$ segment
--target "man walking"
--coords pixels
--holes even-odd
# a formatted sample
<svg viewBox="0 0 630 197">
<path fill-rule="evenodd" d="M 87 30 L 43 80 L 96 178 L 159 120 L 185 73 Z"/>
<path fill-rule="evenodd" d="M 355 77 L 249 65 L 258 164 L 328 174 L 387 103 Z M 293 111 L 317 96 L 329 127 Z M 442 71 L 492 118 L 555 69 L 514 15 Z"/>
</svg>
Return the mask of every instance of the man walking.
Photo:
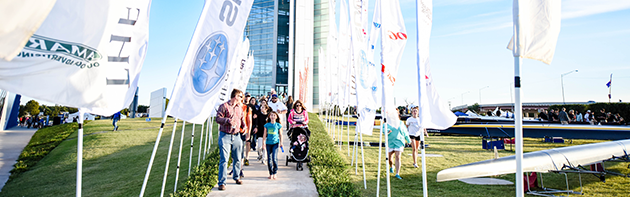
<svg viewBox="0 0 630 197">
<path fill-rule="evenodd" d="M 112 123 L 114 127 L 114 131 L 117 131 L 118 129 L 118 127 L 117 122 L 120 121 L 121 117 L 121 115 L 120 111 L 118 112 L 117 112 L 113 115 L 112 120 L 113 122 Z"/>
<path fill-rule="evenodd" d="M 225 190 L 226 186 L 225 180 L 227 179 L 227 169 L 228 155 L 231 155 L 233 162 L 232 164 L 234 172 L 241 172 L 241 159 L 243 144 L 240 134 L 240 132 L 248 130 L 243 117 L 243 111 L 242 107 L 243 95 L 242 90 L 234 89 L 231 94 L 231 98 L 228 102 L 221 104 L 217 112 L 216 122 L 220 125 L 219 130 L 218 146 L 220 149 L 220 155 L 218 179 L 219 190 Z M 236 184 L 242 184 L 242 182 L 239 178 L 239 173 L 233 173 L 233 178 L 236 182 Z"/>
<path fill-rule="evenodd" d="M 281 102 L 276 94 L 273 94 L 271 98 L 271 102 L 268 103 L 268 106 L 275 112 L 280 116 L 280 121 L 283 126 L 283 128 L 287 128 L 288 129 L 286 122 L 286 117 L 284 114 L 288 113 L 288 109 L 286 105 Z"/>
</svg>

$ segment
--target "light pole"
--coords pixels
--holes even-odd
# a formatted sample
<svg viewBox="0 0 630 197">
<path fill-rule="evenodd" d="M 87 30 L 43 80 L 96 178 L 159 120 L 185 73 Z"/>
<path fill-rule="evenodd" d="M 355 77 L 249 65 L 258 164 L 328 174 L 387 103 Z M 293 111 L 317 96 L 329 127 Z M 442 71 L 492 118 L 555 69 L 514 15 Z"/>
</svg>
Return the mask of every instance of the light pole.
<svg viewBox="0 0 630 197">
<path fill-rule="evenodd" d="M 561 75 L 561 84 L 562 90 L 563 104 L 567 104 L 565 102 L 564 90 L 563 81 L 563 77 L 566 75 L 570 74 L 574 72 L 578 72 L 577 68 L 576 70 L 573 70 L 569 72 L 562 74 Z"/>
<path fill-rule="evenodd" d="M 488 88 L 490 87 L 488 86 L 484 87 L 479 89 L 479 104 L 481 104 L 481 99 L 482 101 L 481 97 L 482 99 L 481 94 L 481 90 Z"/>
<path fill-rule="evenodd" d="M 462 104 L 463 105 L 464 105 L 463 96 L 465 94 L 470 93 L 470 91 L 468 91 L 461 94 Z"/>
</svg>

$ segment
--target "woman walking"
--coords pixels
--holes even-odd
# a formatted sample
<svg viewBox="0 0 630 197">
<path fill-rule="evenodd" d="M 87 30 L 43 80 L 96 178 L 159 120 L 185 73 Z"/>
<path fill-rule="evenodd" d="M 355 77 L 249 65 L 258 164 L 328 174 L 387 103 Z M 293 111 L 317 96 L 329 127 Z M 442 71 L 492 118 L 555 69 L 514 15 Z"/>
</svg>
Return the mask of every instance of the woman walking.
<svg viewBox="0 0 630 197">
<path fill-rule="evenodd" d="M 282 148 L 282 126 L 279 120 L 277 112 L 270 112 L 264 129 L 263 140 L 264 147 L 267 151 L 267 161 L 268 170 L 270 175 L 267 179 L 276 179 L 277 169 L 277 152 L 278 146 Z"/>
<path fill-rule="evenodd" d="M 399 179 L 403 179 L 399 175 L 401 163 L 401 155 L 404 149 L 406 143 L 411 143 L 407 129 L 402 120 L 399 120 L 398 127 L 396 128 L 389 124 L 387 129 L 383 129 L 384 132 L 387 132 L 388 142 L 388 158 L 390 170 L 390 173 L 394 173 L 393 158 L 391 157 L 396 156 L 395 165 L 395 177 Z"/>
<path fill-rule="evenodd" d="M 290 128 L 301 127 L 307 127 L 309 122 L 308 116 L 302 102 L 300 100 L 296 100 L 294 104 L 290 113 L 289 112 L 288 120 L 290 127 Z"/>
<path fill-rule="evenodd" d="M 411 111 L 412 117 L 409 117 L 406 122 L 407 127 L 409 132 L 409 136 L 411 140 L 412 149 L 413 165 L 416 168 L 418 168 L 417 161 L 418 150 L 420 145 L 420 135 L 426 135 L 428 138 L 428 134 L 426 130 L 420 126 L 418 117 L 419 113 L 419 107 L 417 106 L 411 106 Z"/>
</svg>

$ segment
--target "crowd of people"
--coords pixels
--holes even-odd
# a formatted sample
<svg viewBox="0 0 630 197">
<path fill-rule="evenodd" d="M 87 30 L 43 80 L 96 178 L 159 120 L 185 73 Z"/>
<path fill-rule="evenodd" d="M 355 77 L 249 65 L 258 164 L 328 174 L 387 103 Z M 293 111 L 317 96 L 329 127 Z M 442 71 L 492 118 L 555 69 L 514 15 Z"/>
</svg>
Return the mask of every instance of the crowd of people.
<svg viewBox="0 0 630 197">
<path fill-rule="evenodd" d="M 268 179 L 273 180 L 277 179 L 278 163 L 278 149 L 283 149 L 284 131 L 290 128 L 299 127 L 307 127 L 308 123 L 308 115 L 302 101 L 298 100 L 293 101 L 292 97 L 285 94 L 279 95 L 274 90 L 267 96 L 253 97 L 248 93 L 244 93 L 240 90 L 234 89 L 231 94 L 228 102 L 221 104 L 217 112 L 216 122 L 219 124 L 219 137 L 218 142 L 220 153 L 218 180 L 219 190 L 225 190 L 227 176 L 232 174 L 232 179 L 239 185 L 243 183 L 242 178 L 244 177 L 243 166 L 250 166 L 249 154 L 252 150 L 258 153 L 258 160 L 267 165 L 269 173 Z M 232 158 L 232 171 L 228 173 L 228 156 Z"/>
<path fill-rule="evenodd" d="M 588 109 L 583 115 L 581 112 L 572 109 L 568 111 L 564 107 L 560 109 L 554 109 L 544 110 L 539 113 L 538 116 L 540 119 L 545 120 L 552 122 L 560 122 L 561 124 L 578 123 L 588 123 L 592 125 L 608 124 L 619 125 L 627 125 L 627 121 L 618 113 L 614 114 L 610 112 L 606 112 L 605 108 L 598 111 L 598 113 L 592 112 Z"/>
</svg>

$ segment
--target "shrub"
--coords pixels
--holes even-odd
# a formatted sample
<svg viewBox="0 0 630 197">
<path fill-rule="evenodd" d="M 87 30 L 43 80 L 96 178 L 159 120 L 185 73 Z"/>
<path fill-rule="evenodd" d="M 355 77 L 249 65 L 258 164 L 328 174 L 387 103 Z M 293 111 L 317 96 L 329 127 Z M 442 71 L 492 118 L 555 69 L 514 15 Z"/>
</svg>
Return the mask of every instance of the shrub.
<svg viewBox="0 0 630 197">
<path fill-rule="evenodd" d="M 198 166 L 193 169 L 191 174 L 181 190 L 176 193 L 171 195 L 177 197 L 189 197 L 206 196 L 217 183 L 218 181 L 218 173 L 219 153 L 219 149 L 215 148 L 209 156 Z"/>
<path fill-rule="evenodd" d="M 310 172 L 320 196 L 359 196 L 360 193 L 351 181 L 346 170 L 348 168 L 341 156 L 336 150 L 334 144 L 316 115 L 311 113 L 309 115 L 309 129 L 311 130 L 311 134 L 309 142 L 310 146 L 309 153 L 311 157 L 311 161 L 309 164 Z"/>
</svg>

